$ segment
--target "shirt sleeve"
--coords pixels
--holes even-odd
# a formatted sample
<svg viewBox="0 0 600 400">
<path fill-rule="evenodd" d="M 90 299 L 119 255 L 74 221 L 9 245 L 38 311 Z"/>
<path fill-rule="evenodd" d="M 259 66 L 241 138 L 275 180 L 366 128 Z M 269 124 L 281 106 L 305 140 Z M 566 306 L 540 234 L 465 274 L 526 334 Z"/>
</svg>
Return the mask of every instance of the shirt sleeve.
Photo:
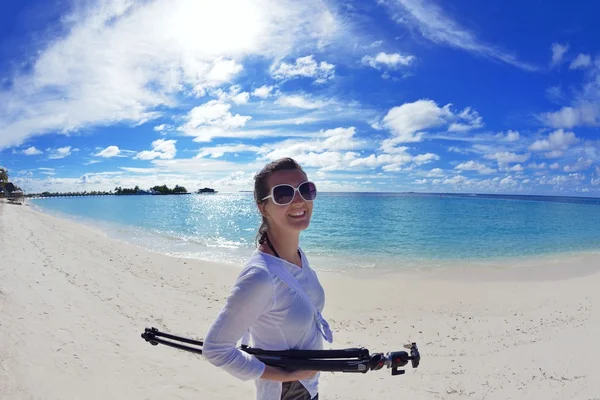
<svg viewBox="0 0 600 400">
<path fill-rule="evenodd" d="M 210 328 L 205 338 L 203 346 L 203 354 L 210 363 L 225 370 L 234 376 L 244 381 L 258 379 L 264 371 L 266 365 L 254 356 L 237 348 L 237 342 L 251 325 L 264 313 L 269 310 L 273 303 L 274 287 L 270 273 L 262 268 L 250 267 L 241 272 L 236 280 L 226 300 L 226 304 L 220 312 Z"/>
</svg>

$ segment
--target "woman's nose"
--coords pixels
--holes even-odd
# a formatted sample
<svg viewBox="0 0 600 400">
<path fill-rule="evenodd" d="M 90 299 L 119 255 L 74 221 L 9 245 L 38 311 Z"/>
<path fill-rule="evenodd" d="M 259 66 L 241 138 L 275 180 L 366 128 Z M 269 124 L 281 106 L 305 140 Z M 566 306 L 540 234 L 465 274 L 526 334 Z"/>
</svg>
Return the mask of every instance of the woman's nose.
<svg viewBox="0 0 600 400">
<path fill-rule="evenodd" d="M 299 191 L 297 191 L 294 193 L 294 197 L 292 201 L 292 204 L 299 203 L 304 203 L 304 200 Z"/>
</svg>

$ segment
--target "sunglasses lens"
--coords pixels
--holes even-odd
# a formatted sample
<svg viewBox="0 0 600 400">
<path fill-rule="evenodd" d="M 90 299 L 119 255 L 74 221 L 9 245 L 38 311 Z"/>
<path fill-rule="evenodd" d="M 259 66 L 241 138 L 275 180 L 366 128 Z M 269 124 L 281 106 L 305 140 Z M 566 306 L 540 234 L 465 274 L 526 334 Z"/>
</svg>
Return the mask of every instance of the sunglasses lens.
<svg viewBox="0 0 600 400">
<path fill-rule="evenodd" d="M 317 194 L 317 192 L 316 185 L 312 182 L 304 182 L 299 188 L 300 193 L 305 200 L 307 201 L 311 201 L 315 199 Z"/>
<path fill-rule="evenodd" d="M 274 188 L 273 193 L 273 200 L 278 204 L 282 205 L 289 204 L 293 200 L 294 192 L 294 188 L 288 185 L 282 185 Z"/>
</svg>

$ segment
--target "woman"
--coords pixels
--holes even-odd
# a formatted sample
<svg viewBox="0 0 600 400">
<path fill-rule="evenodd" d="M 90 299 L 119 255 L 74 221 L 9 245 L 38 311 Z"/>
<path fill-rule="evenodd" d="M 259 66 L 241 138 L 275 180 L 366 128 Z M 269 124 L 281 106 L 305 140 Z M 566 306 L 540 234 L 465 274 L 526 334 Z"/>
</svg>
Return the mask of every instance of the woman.
<svg viewBox="0 0 600 400">
<path fill-rule="evenodd" d="M 316 371 L 286 371 L 266 365 L 255 357 L 239 349 L 236 344 L 248 330 L 253 347 L 269 350 L 304 349 L 323 349 L 323 338 L 331 342 L 331 334 L 326 323 L 320 316 L 325 300 L 324 291 L 299 244 L 299 234 L 309 226 L 316 194 L 316 186 L 307 179 L 305 172 L 293 159 L 285 158 L 268 164 L 255 177 L 254 197 L 259 211 L 262 215 L 262 222 L 257 235 L 258 248 L 249 259 L 233 285 L 225 304 L 205 337 L 203 352 L 208 361 L 242 380 L 255 380 L 258 400 L 302 400 L 318 399 L 318 384 L 320 373 Z M 280 275 L 288 271 L 296 282 L 290 286 Z M 291 288 L 298 284 L 303 293 Z"/>
</svg>

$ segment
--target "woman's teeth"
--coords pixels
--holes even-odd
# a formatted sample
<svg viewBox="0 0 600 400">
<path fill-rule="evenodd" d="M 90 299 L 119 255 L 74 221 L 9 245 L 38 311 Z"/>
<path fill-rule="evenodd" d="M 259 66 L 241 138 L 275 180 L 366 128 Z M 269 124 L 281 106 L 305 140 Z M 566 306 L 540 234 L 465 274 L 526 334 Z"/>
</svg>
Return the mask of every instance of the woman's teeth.
<svg viewBox="0 0 600 400">
<path fill-rule="evenodd" d="M 299 217 L 304 216 L 305 212 L 306 211 L 300 211 L 298 212 L 297 212 L 289 214 L 289 216 L 294 217 Z"/>
</svg>

